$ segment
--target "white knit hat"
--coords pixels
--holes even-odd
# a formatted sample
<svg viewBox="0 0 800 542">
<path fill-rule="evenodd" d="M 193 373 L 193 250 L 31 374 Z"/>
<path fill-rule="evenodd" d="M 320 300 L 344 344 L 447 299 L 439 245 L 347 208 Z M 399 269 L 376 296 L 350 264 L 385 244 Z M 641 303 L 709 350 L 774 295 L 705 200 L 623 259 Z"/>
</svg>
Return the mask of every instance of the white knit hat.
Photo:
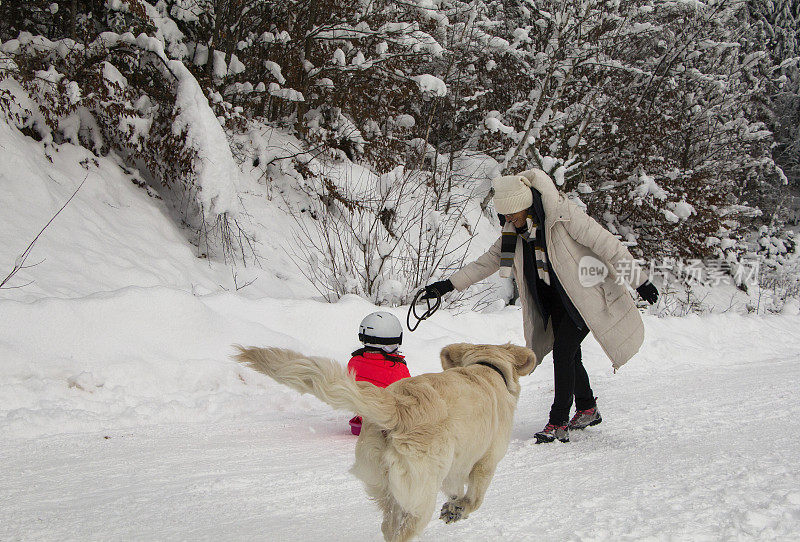
<svg viewBox="0 0 800 542">
<path fill-rule="evenodd" d="M 492 182 L 494 193 L 493 199 L 496 212 L 503 215 L 515 213 L 529 208 L 532 204 L 531 182 L 525 177 L 520 175 L 496 177 Z"/>
</svg>

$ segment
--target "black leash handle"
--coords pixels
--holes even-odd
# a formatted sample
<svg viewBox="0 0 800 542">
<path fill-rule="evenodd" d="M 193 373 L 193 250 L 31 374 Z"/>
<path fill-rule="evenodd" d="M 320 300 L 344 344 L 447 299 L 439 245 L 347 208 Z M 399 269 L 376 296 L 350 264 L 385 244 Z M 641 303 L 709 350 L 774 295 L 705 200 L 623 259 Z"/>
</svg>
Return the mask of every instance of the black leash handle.
<svg viewBox="0 0 800 542">
<path fill-rule="evenodd" d="M 435 297 L 429 297 L 422 299 L 419 298 L 426 293 L 426 289 L 424 288 L 418 291 L 411 302 L 407 316 L 407 326 L 410 332 L 415 331 L 419 325 L 421 321 L 427 319 L 435 313 L 441 305 L 441 294 L 436 290 L 434 290 L 436 293 Z M 418 301 L 425 301 L 427 308 L 421 315 L 417 313 L 416 307 Z M 411 322 L 412 314 L 416 321 L 412 328 Z"/>
</svg>

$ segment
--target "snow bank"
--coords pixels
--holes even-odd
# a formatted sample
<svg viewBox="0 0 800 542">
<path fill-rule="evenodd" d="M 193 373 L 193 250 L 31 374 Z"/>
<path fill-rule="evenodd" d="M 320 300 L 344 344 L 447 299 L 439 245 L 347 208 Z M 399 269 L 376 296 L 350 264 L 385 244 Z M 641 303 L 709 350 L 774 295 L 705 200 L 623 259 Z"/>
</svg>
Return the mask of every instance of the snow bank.
<svg viewBox="0 0 800 542">
<path fill-rule="evenodd" d="M 9 438 L 31 437 L 48 434 L 119 429 L 141 425 L 186 422 L 207 422 L 258 411 L 328 409 L 316 400 L 305 398 L 231 361 L 232 344 L 285 346 L 306 353 L 333 357 L 346 363 L 350 352 L 358 347 L 357 327 L 362 317 L 376 308 L 356 296 L 348 296 L 333 304 L 305 300 L 244 299 L 230 292 L 199 297 L 185 291 L 157 288 L 131 288 L 74 299 L 45 299 L 32 303 L 0 300 L 0 309 L 13 326 L 0 327 L 0 431 Z M 438 349 L 456 336 L 464 340 L 474 332 L 471 326 L 455 331 L 461 323 L 483 328 L 482 336 L 488 341 L 490 328 L 507 340 L 519 340 L 520 326 L 517 311 L 512 310 L 487 326 L 474 316 L 455 321 L 445 316 L 442 320 L 448 331 L 433 326 L 434 336 L 407 339 L 414 359 L 409 363 L 411 372 L 439 371 Z M 403 310 L 393 312 L 403 319 Z"/>
<path fill-rule="evenodd" d="M 232 344 L 288 347 L 308 354 L 328 356 L 345 363 L 357 345 L 357 323 L 376 307 L 353 295 L 333 304 L 307 300 L 246 299 L 232 292 L 200 296 L 169 288 L 130 288 L 73 299 L 44 299 L 31 303 L 0 300 L 0 310 L 12 325 L 0 329 L 0 431 L 10 438 L 89 431 L 118 430 L 141 425 L 213 421 L 266 411 L 329 411 L 328 407 L 313 399 L 305 398 L 231 361 Z M 797 316 L 750 317 L 739 315 L 713 315 L 705 317 L 646 319 L 647 340 L 641 353 L 621 370 L 621 374 L 665 376 L 685 369 L 703 367 L 713 370 L 747 360 L 776 359 L 790 355 L 800 357 Z M 524 343 L 519 307 L 507 307 L 498 312 L 454 314 L 441 311 L 412 334 L 407 332 L 403 347 L 412 374 L 440 371 L 438 351 L 450 342 Z M 611 374 L 610 364 L 593 338 L 584 342 L 584 359 L 592 374 Z M 524 382 L 549 382 L 551 372 L 545 368 Z M 776 339 L 767 344 L 752 339 L 769 333 Z M 406 308 L 388 309 L 404 321 Z"/>
<path fill-rule="evenodd" d="M 13 329 L 3 328 L 0 358 L 4 360 L 0 388 L 0 423 L 6 436 L 30 437 L 43 434 L 127 427 L 143 424 L 213 419 L 220 405 L 248 407 L 241 401 L 252 395 L 266 395 L 263 386 L 247 386 L 247 379 L 253 380 L 228 359 L 231 352 L 230 341 L 237 336 L 225 320 L 189 293 L 163 288 L 144 289 L 128 288 L 112 294 L 98 294 L 80 299 L 53 299 L 30 303 L 2 301 L 3 313 L 17 322 Z M 256 328 L 250 335 L 271 343 L 292 343 L 278 333 Z M 285 390 L 272 389 L 264 402 L 276 407 L 286 400 Z M 17 337 L 12 345 L 4 340 L 9 331 Z"/>
<path fill-rule="evenodd" d="M 316 293 L 285 252 L 285 239 L 289 238 L 295 221 L 270 200 L 272 187 L 263 184 L 263 165 L 281 151 L 279 146 L 297 142 L 274 134 L 252 134 L 259 144 L 252 159 L 260 159 L 261 168 L 245 162 L 240 183 L 243 192 L 237 196 L 247 210 L 247 222 L 262 259 L 259 266 L 250 265 L 233 270 L 217 262 L 197 258 L 193 247 L 186 240 L 188 234 L 175 224 L 167 207 L 134 171 L 123 168 L 114 156 L 96 157 L 85 149 L 68 143 L 60 145 L 48 157 L 40 144 L 25 136 L 4 122 L 0 122 L 0 207 L 4 224 L 0 231 L 0 274 L 3 278 L 10 272 L 16 259 L 84 179 L 84 184 L 76 196 L 36 242 L 27 263 L 34 266 L 18 272 L 8 285 L 13 288 L 0 291 L 0 298 L 31 301 L 47 297 L 74 298 L 133 286 L 148 287 L 162 286 L 202 294 L 240 288 L 240 295 L 256 297 L 308 297 Z M 292 181 L 281 177 L 271 184 L 287 188 Z"/>
<path fill-rule="evenodd" d="M 110 158 L 97 158 L 85 149 L 65 143 L 51 157 L 54 162 L 49 163 L 42 146 L 0 121 L 0 187 L 0 206 L 3 210 L 3 226 L 0 230 L 0 273 L 5 277 L 16 259 L 84 179 L 84 185 L 72 201 L 39 238 L 27 263 L 36 265 L 20 271 L 9 285 L 13 287 L 31 283 L 23 288 L 0 291 L 0 298 L 31 300 L 47 297 L 73 297 L 131 286 L 162 286 L 207 292 L 218 289 L 225 279 L 194 256 L 183 235 L 168 217 L 164 204 L 154 194 L 133 184 L 144 182 L 133 174 L 127 174 Z"/>
</svg>

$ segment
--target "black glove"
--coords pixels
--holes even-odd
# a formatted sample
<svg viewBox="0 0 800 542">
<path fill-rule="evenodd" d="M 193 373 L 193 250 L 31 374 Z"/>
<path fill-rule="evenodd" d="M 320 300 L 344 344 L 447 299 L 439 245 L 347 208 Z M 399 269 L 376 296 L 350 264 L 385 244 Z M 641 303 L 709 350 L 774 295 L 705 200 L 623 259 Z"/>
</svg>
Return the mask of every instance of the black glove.
<svg viewBox="0 0 800 542">
<path fill-rule="evenodd" d="M 454 286 L 448 278 L 447 280 L 439 281 L 426 286 L 425 287 L 425 292 L 421 298 L 421 300 L 434 299 L 438 296 L 442 296 L 454 290 Z"/>
<path fill-rule="evenodd" d="M 659 293 L 656 287 L 648 280 L 636 289 L 640 297 L 648 303 L 652 305 L 657 301 Z"/>
</svg>

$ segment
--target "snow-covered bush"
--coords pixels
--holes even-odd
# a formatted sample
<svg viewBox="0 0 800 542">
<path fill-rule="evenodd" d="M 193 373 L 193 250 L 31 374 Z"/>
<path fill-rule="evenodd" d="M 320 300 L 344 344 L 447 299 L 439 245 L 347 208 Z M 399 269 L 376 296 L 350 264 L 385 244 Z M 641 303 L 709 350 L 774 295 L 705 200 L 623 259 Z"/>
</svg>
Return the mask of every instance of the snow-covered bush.
<svg viewBox="0 0 800 542">
<path fill-rule="evenodd" d="M 400 166 L 427 176 L 426 206 L 449 214 L 464 203 L 449 172 L 456 157 L 467 152 L 485 155 L 495 164 L 481 178 L 539 166 L 551 175 L 562 191 L 578 196 L 590 214 L 647 259 L 722 257 L 737 263 L 749 250 L 747 237 L 764 224 L 781 230 L 785 212 L 777 213 L 797 178 L 797 132 L 798 76 L 796 16 L 787 3 L 755 2 L 579 2 L 508 0 L 413 2 L 326 0 L 180 0 L 53 3 L 34 1 L 0 3 L 0 40 L 12 66 L 3 72 L 22 84 L 34 107 L 13 106 L 9 87 L 0 99 L 8 113 L 23 117 L 21 128 L 44 142 L 77 141 L 99 153 L 112 151 L 139 169 L 198 236 L 198 245 L 248 246 L 250 240 L 237 228 L 236 172 L 226 139 L 235 141 L 255 124 L 279 128 L 303 140 L 303 151 L 322 160 L 352 162 L 382 176 Z M 266 158 L 259 163 L 267 179 L 284 174 L 301 190 L 320 172 L 301 172 L 308 160 L 280 167 Z M 357 205 L 341 212 L 358 214 L 361 201 L 337 182 L 341 197 Z M 484 211 L 490 217 L 490 195 L 483 193 Z M 324 182 L 313 189 L 325 198 Z"/>
<path fill-rule="evenodd" d="M 217 254 L 228 260 L 247 257 L 250 239 L 238 226 L 237 182 L 239 171 L 230 151 L 225 134 L 195 78 L 182 62 L 168 58 L 163 41 L 147 35 L 106 31 L 85 44 L 66 38 L 54 41 L 22 31 L 16 39 L 4 42 L 0 48 L 6 55 L 7 68 L 0 75 L 3 79 L 1 108 L 19 127 L 52 148 L 65 141 L 84 146 L 98 154 L 115 153 L 127 166 L 136 168 L 168 204 L 182 223 L 190 229 L 192 241 L 197 245 L 199 255 Z M 142 2 L 132 1 L 128 5 L 136 17 L 149 21 Z"/>
<path fill-rule="evenodd" d="M 430 172 L 405 170 L 399 166 L 387 174 L 376 176 L 362 170 L 359 177 L 336 178 L 323 171 L 306 179 L 307 206 L 295 215 L 299 231 L 291 250 L 301 270 L 324 297 L 331 301 L 347 294 L 358 294 L 378 304 L 396 305 L 409 302 L 418 288 L 427 283 L 443 268 L 460 267 L 470 240 L 463 230 L 468 224 L 465 215 L 467 209 L 477 211 L 467 192 L 451 205 L 449 211 L 434 202 Z"/>
</svg>

